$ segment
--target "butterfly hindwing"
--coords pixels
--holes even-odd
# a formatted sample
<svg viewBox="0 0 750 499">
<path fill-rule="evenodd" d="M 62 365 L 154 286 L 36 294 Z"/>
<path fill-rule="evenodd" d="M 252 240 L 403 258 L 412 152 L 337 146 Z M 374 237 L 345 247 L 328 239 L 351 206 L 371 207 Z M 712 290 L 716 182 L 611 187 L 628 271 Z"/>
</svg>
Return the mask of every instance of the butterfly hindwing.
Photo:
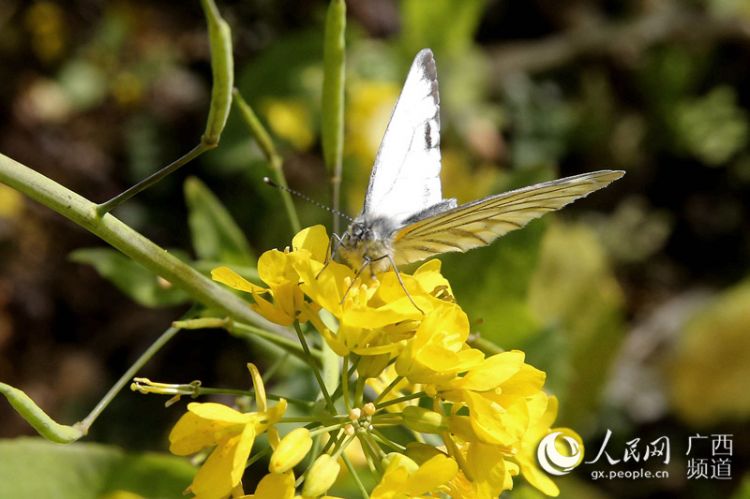
<svg viewBox="0 0 750 499">
<path fill-rule="evenodd" d="M 412 223 L 396 232 L 393 243 L 395 263 L 401 265 L 424 259 L 441 253 L 459 251 L 464 252 L 477 247 L 484 246 L 510 231 L 520 228 L 546 213 L 557 210 L 572 202 L 606 186 L 624 175 L 623 171 L 602 170 L 534 185 L 474 201 Z"/>
<path fill-rule="evenodd" d="M 362 213 L 371 217 L 386 217 L 399 222 L 408 217 L 442 201 L 440 178 L 441 161 L 439 144 L 440 137 L 439 95 L 435 62 L 431 50 L 425 49 L 417 54 L 412 65 L 379 149 L 372 171 Z"/>
</svg>

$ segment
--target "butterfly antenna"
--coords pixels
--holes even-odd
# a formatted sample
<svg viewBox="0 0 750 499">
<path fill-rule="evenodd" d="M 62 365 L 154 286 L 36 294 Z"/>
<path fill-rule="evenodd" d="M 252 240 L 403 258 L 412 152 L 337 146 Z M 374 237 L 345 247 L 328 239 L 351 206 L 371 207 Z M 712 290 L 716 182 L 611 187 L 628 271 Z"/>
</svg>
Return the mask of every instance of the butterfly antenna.
<svg viewBox="0 0 750 499">
<path fill-rule="evenodd" d="M 287 192 L 329 212 L 334 214 L 351 222 L 353 221 L 353 218 L 320 202 L 317 201 L 305 195 L 300 192 L 285 186 L 283 186 L 275 182 L 268 177 L 264 177 L 263 181 L 268 185 Z"/>
</svg>

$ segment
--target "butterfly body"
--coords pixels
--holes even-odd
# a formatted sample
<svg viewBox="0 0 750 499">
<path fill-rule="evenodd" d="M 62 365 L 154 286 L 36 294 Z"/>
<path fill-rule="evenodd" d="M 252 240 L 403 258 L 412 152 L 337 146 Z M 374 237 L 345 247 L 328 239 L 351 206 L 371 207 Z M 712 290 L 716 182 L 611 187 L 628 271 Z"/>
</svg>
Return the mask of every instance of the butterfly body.
<svg viewBox="0 0 750 499">
<path fill-rule="evenodd" d="M 447 252 L 465 251 L 488 244 L 508 232 L 522 227 L 532 220 L 560 208 L 605 186 L 624 175 L 622 171 L 602 170 L 542 183 L 487 197 L 458 206 L 455 199 L 443 199 L 440 178 L 441 167 L 439 97 L 435 62 L 431 50 L 423 49 L 415 58 L 381 144 L 371 175 L 362 212 L 355 218 L 339 241 L 334 254 L 360 273 L 367 268 L 373 274 Z"/>
</svg>

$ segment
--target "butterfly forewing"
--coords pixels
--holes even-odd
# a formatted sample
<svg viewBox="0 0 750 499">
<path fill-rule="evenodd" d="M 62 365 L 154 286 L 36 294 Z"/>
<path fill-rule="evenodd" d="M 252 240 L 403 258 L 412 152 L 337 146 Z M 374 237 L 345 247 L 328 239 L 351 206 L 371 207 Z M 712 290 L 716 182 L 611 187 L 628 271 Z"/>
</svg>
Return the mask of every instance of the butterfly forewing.
<svg viewBox="0 0 750 499">
<path fill-rule="evenodd" d="M 557 210 L 572 202 L 606 186 L 623 175 L 622 171 L 602 170 L 534 185 L 481 199 L 415 222 L 397 231 L 394 240 L 395 264 L 400 265 L 418 261 L 444 252 L 465 251 L 488 244 L 506 233 L 519 228 L 548 212 Z"/>
<path fill-rule="evenodd" d="M 362 213 L 372 217 L 386 217 L 395 221 L 400 221 L 442 201 L 440 178 L 440 132 L 439 97 L 435 62 L 431 50 L 425 49 L 417 53 L 379 149 L 373 168 Z"/>
</svg>

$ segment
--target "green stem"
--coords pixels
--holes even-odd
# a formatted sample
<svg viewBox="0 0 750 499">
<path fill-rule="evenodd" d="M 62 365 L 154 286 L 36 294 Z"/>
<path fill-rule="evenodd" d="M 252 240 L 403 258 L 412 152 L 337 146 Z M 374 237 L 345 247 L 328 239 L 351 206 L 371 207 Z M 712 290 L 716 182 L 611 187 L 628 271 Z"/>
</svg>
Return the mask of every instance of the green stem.
<svg viewBox="0 0 750 499">
<path fill-rule="evenodd" d="M 313 364 L 320 365 L 322 358 L 322 353 L 318 350 L 306 349 L 297 342 L 289 338 L 285 335 L 281 335 L 276 332 L 271 332 L 251 325 L 234 322 L 229 329 L 230 334 L 239 337 L 245 337 L 260 338 L 281 347 L 286 351 L 298 357 L 307 362 L 309 356 Z"/>
<path fill-rule="evenodd" d="M 406 449 L 406 447 L 394 442 L 388 438 L 386 436 L 376 429 L 371 429 L 369 431 L 374 439 L 383 444 L 399 452 L 404 452 Z"/>
<path fill-rule="evenodd" d="M 250 458 L 245 465 L 246 470 L 248 468 L 261 459 L 266 456 L 270 454 L 272 450 L 270 446 L 265 448 L 261 451 Z"/>
<path fill-rule="evenodd" d="M 291 227 L 294 233 L 299 232 L 301 228 L 297 213 L 290 193 L 283 170 L 283 161 L 281 157 L 278 153 L 270 136 L 262 124 L 254 111 L 241 95 L 236 87 L 233 91 L 234 98 L 234 102 L 247 126 L 251 134 L 255 139 L 263 152 L 270 166 L 277 184 L 283 187 L 283 189 L 279 189 Z"/>
<path fill-rule="evenodd" d="M 369 495 L 355 468 L 346 454 L 343 454 L 341 457 L 345 464 L 362 495 L 362 498 L 369 499 Z"/>
<path fill-rule="evenodd" d="M 195 390 L 196 396 L 207 395 L 231 395 L 240 397 L 245 396 L 251 397 L 255 395 L 255 390 L 247 390 L 220 388 L 200 387 Z M 266 393 L 266 399 L 277 401 L 283 399 L 293 404 L 305 407 L 311 407 L 315 404 L 310 401 L 267 392 Z"/>
<path fill-rule="evenodd" d="M 310 432 L 310 436 L 313 437 L 336 430 L 340 429 L 348 422 L 343 422 L 341 423 L 327 426 L 318 428 Z"/>
<path fill-rule="evenodd" d="M 366 380 L 362 377 L 357 378 L 355 385 L 354 402 L 357 406 L 362 406 L 364 403 L 364 389 Z"/>
<path fill-rule="evenodd" d="M 297 321 L 294 322 L 294 327 L 302 347 L 308 358 L 308 363 L 310 366 L 320 387 L 321 391 L 326 402 L 327 407 L 331 414 L 335 414 L 336 411 L 334 403 L 328 391 L 319 369 L 315 362 L 313 362 L 309 347 L 302 331 Z"/>
<path fill-rule="evenodd" d="M 388 406 L 415 399 L 427 395 L 421 391 L 415 393 L 394 399 L 376 405 L 377 409 L 379 410 Z"/>
<path fill-rule="evenodd" d="M 216 144 L 211 145 L 201 142 L 187 153 L 173 162 L 109 200 L 96 206 L 96 214 L 100 217 L 111 211 L 123 203 L 139 193 L 157 183 L 161 180 L 208 150 L 216 147 Z"/>
<path fill-rule="evenodd" d="M 327 13 L 324 40 L 324 73 L 322 97 L 322 124 L 321 128 L 323 152 L 326 165 L 331 175 L 333 210 L 333 233 L 339 233 L 340 220 L 337 213 L 340 208 L 340 195 L 343 165 L 344 98 L 346 5 L 344 0 L 331 0 Z"/>
<path fill-rule="evenodd" d="M 344 404 L 347 412 L 351 411 L 351 406 L 349 388 L 349 357 L 348 355 L 343 358 L 342 377 L 341 384 Z"/>
<path fill-rule="evenodd" d="M 489 355 L 492 355 L 504 352 L 505 350 L 498 346 L 493 342 L 482 337 L 478 335 L 473 336 L 475 337 L 470 337 L 468 342 L 470 346 L 474 347 Z"/>
<path fill-rule="evenodd" d="M 0 153 L 0 181 L 14 188 L 58 213 L 96 235 L 124 254 L 174 285 L 184 290 L 196 300 L 207 306 L 218 310 L 241 322 L 254 324 L 281 334 L 288 334 L 285 329 L 270 323 L 254 312 L 247 303 L 226 289 L 212 281 L 110 214 L 99 217 L 96 212 L 96 204 L 39 173 Z"/>
<path fill-rule="evenodd" d="M 403 379 L 403 376 L 396 376 L 384 389 L 378 396 L 373 403 L 376 405 Z"/>
<path fill-rule="evenodd" d="M 115 397 L 129 382 L 142 367 L 169 341 L 181 330 L 176 327 L 170 327 L 153 343 L 149 347 L 130 367 L 110 389 L 89 414 L 88 416 L 81 421 L 80 425 L 84 433 L 87 433 L 93 423 Z"/>
</svg>

